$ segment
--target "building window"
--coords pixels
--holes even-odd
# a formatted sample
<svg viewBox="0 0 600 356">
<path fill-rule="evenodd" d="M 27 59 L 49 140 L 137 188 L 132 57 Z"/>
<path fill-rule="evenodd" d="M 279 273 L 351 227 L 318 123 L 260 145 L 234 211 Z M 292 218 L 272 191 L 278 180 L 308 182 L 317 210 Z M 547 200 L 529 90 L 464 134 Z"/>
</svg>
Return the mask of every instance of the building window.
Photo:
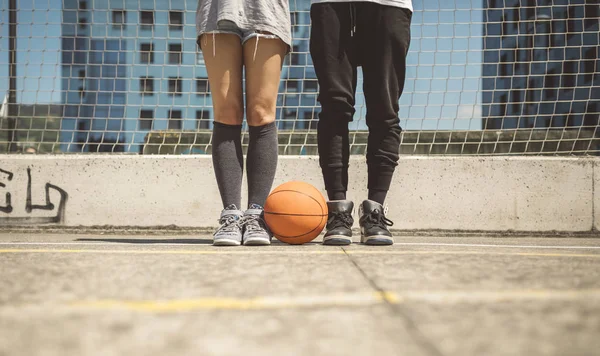
<svg viewBox="0 0 600 356">
<path fill-rule="evenodd" d="M 81 16 L 79 18 L 79 27 L 82 29 L 86 27 L 88 23 L 87 19 Z"/>
<path fill-rule="evenodd" d="M 287 87 L 287 92 L 298 92 L 299 85 L 299 81 L 297 80 L 288 80 L 286 81 Z"/>
<path fill-rule="evenodd" d="M 142 43 L 140 46 L 140 62 L 143 63 L 154 63 L 154 59 L 153 44 L 151 43 Z"/>
<path fill-rule="evenodd" d="M 517 90 L 512 90 L 511 93 L 511 111 L 512 115 L 520 115 L 522 101 L 521 100 L 521 92 Z"/>
<path fill-rule="evenodd" d="M 78 73 L 78 77 L 81 79 L 85 79 L 86 75 L 86 73 L 85 69 L 80 69 Z"/>
<path fill-rule="evenodd" d="M 141 95 L 149 96 L 153 95 L 154 91 L 154 78 L 152 77 L 143 77 L 141 78 L 140 79 L 140 89 Z"/>
<path fill-rule="evenodd" d="M 561 33 L 557 34 L 554 34 L 550 36 L 550 47 L 564 47 L 566 42 L 566 35 L 564 34 L 559 34 Z"/>
<path fill-rule="evenodd" d="M 576 33 L 583 32 L 583 25 L 584 9 L 583 5 L 570 5 L 568 12 L 568 18 L 567 31 L 570 33 Z"/>
<path fill-rule="evenodd" d="M 500 111 L 498 116 L 503 117 L 507 115 L 506 111 L 507 101 L 507 95 L 505 94 L 503 94 L 500 99 L 500 104 L 496 107 L 498 107 Z"/>
<path fill-rule="evenodd" d="M 140 23 L 142 26 L 142 28 L 148 28 L 154 25 L 154 12 L 152 11 L 141 11 L 140 16 Z"/>
<path fill-rule="evenodd" d="M 558 84 L 558 76 L 557 76 L 555 71 L 553 70 L 549 72 L 548 72 L 546 76 L 546 81 L 545 85 L 546 89 L 546 98 L 549 99 L 555 99 L 556 97 L 557 89 L 559 85 Z"/>
<path fill-rule="evenodd" d="M 76 38 L 75 41 L 75 50 L 83 50 L 87 51 L 89 46 L 89 42 L 87 39 L 83 38 Z"/>
<path fill-rule="evenodd" d="M 184 22 L 183 12 L 179 11 L 170 11 L 169 14 L 169 23 L 170 29 L 175 30 L 180 30 L 183 28 Z"/>
<path fill-rule="evenodd" d="M 588 49 L 585 53 L 583 57 L 584 59 L 583 63 L 584 81 L 588 82 L 592 81 L 595 71 L 596 61 L 597 58 L 596 47 L 593 47 Z"/>
<path fill-rule="evenodd" d="M 317 122 L 318 122 L 314 117 L 314 112 L 312 111 L 305 111 L 303 114 L 303 119 L 305 127 L 303 128 L 308 129 L 317 129 Z"/>
<path fill-rule="evenodd" d="M 198 51 L 196 55 L 196 63 L 203 66 L 205 65 L 205 61 L 201 51 Z"/>
<path fill-rule="evenodd" d="M 196 95 L 206 95 L 209 91 L 209 83 L 207 78 L 196 78 Z"/>
<path fill-rule="evenodd" d="M 168 56 L 169 56 L 168 60 L 169 64 L 181 64 L 182 62 L 182 45 L 180 44 L 169 44 L 169 52 Z"/>
<path fill-rule="evenodd" d="M 525 21 L 526 21 L 530 22 L 535 20 L 536 18 L 536 9 L 535 0 L 530 0 L 528 1 L 523 1 L 521 2 L 521 6 L 523 6 L 525 10 Z"/>
<path fill-rule="evenodd" d="M 595 4 L 594 5 L 592 0 L 591 2 L 590 0 L 590 4 L 586 4 L 584 10 L 585 15 L 584 23 L 584 27 L 587 29 L 592 27 L 596 27 L 598 23 L 598 19 L 600 16 L 600 5 L 599 7 L 597 0 Z"/>
<path fill-rule="evenodd" d="M 508 69 L 506 64 L 502 63 L 501 63 L 497 66 L 499 66 L 499 76 L 503 77 L 507 76 L 507 69 Z"/>
<path fill-rule="evenodd" d="M 170 77 L 169 80 L 169 95 L 180 96 L 182 95 L 182 79 L 179 77 Z"/>
<path fill-rule="evenodd" d="M 284 120 L 288 121 L 292 121 L 297 119 L 297 110 L 293 109 L 288 109 L 284 111 Z"/>
<path fill-rule="evenodd" d="M 196 113 L 196 117 L 197 129 L 209 129 L 210 117 L 210 112 L 207 110 L 197 110 Z"/>
<path fill-rule="evenodd" d="M 182 126 L 182 111 L 180 110 L 170 110 L 169 112 L 168 129 L 173 130 L 181 130 Z"/>
<path fill-rule="evenodd" d="M 79 9 L 82 10 L 87 10 L 87 0 L 80 0 L 79 3 Z"/>
<path fill-rule="evenodd" d="M 506 36 L 510 34 L 511 34 L 509 29 L 508 26 L 509 23 L 508 20 L 504 14 L 500 20 L 502 24 L 502 36 Z"/>
<path fill-rule="evenodd" d="M 317 80 L 305 80 L 304 83 L 304 91 L 307 92 L 317 92 L 318 90 L 318 84 Z"/>
<path fill-rule="evenodd" d="M 88 39 L 84 38 L 76 38 L 75 41 L 74 64 L 87 64 L 88 57 L 89 47 Z"/>
<path fill-rule="evenodd" d="M 126 11 L 122 10 L 113 10 L 112 13 L 112 21 L 113 27 L 122 27 L 126 22 Z"/>
<path fill-rule="evenodd" d="M 283 116 L 281 124 L 281 128 L 284 129 L 290 129 L 294 128 L 295 123 L 297 116 L 297 111 L 294 109 L 287 109 L 283 110 Z"/>
<path fill-rule="evenodd" d="M 153 110 L 147 110 L 142 109 L 140 112 L 139 129 L 142 130 L 152 130 L 154 115 L 154 114 Z"/>
<path fill-rule="evenodd" d="M 567 88 L 574 89 L 576 83 L 576 79 L 577 75 L 576 75 L 578 68 L 578 62 L 573 60 L 563 61 L 563 84 L 562 86 Z"/>
<path fill-rule="evenodd" d="M 301 59 L 302 53 L 300 53 L 300 49 L 299 46 L 295 45 L 294 45 L 292 49 L 291 58 L 291 65 L 301 65 Z"/>
</svg>

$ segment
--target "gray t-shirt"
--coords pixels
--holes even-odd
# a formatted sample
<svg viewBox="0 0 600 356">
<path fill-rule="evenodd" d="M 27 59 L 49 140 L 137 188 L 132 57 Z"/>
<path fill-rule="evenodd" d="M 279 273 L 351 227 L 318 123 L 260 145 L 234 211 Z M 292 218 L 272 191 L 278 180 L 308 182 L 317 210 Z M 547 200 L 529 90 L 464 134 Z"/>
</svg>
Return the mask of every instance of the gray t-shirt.
<svg viewBox="0 0 600 356">
<path fill-rule="evenodd" d="M 283 40 L 287 45 L 291 47 L 292 38 L 289 5 L 289 0 L 199 0 L 196 15 L 197 35 L 217 30 L 217 23 L 224 20 L 233 21 L 240 29 L 262 31 L 273 33 Z"/>
</svg>

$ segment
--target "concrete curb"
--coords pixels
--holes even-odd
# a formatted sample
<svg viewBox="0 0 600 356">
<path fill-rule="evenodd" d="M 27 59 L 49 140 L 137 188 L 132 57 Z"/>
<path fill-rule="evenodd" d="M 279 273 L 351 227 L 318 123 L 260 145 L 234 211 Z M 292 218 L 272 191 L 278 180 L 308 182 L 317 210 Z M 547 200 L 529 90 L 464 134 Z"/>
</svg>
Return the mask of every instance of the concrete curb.
<svg viewBox="0 0 600 356">
<path fill-rule="evenodd" d="M 60 227 L 127 226 L 149 227 L 174 226 L 185 228 L 202 228 L 215 226 L 221 204 L 210 156 L 54 155 L 44 156 L 4 155 L 0 161 L 0 225 L 4 228 L 19 226 L 39 227 L 44 226 Z M 599 202 L 597 194 L 599 160 L 594 158 L 531 157 L 402 156 L 388 197 L 389 216 L 395 223 L 394 228 L 402 230 L 489 231 L 542 231 L 591 232 L 597 230 L 600 217 L 595 208 Z M 303 180 L 322 189 L 322 182 L 317 156 L 281 156 L 275 185 L 291 180 Z M 366 197 L 367 174 L 364 156 L 354 156 L 351 161 L 349 198 L 358 202 Z"/>
</svg>

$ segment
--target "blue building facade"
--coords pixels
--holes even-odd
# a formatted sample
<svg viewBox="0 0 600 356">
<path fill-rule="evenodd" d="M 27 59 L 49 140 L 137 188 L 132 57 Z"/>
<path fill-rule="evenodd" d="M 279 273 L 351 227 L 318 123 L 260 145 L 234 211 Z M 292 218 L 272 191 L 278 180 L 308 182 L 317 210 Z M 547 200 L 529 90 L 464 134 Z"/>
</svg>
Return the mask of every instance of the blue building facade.
<svg viewBox="0 0 600 356">
<path fill-rule="evenodd" d="M 62 43 L 62 100 L 64 111 L 61 129 L 61 149 L 66 152 L 139 152 L 149 131 L 158 130 L 186 130 L 211 129 L 213 112 L 206 70 L 201 52 L 196 43 L 195 14 L 197 0 L 113 0 L 109 1 L 87 0 L 63 0 Z M 316 111 L 317 81 L 309 54 L 310 0 L 290 1 L 293 25 L 293 49 L 283 66 L 277 114 L 280 129 L 307 129 L 316 127 Z"/>
<path fill-rule="evenodd" d="M 292 51 L 288 56 L 282 71 L 282 78 L 278 100 L 279 111 L 277 116 L 280 121 L 279 128 L 286 130 L 298 130 L 315 129 L 318 118 L 319 106 L 317 102 L 318 83 L 309 51 L 310 25 L 310 0 L 294 0 L 290 2 L 293 43 Z"/>
<path fill-rule="evenodd" d="M 106 1 L 81 0 L 63 0 L 62 51 L 62 101 L 64 105 L 64 116 L 61 129 L 62 150 L 68 152 L 138 152 L 147 133 L 152 130 L 191 130 L 211 127 L 212 110 L 206 71 L 201 56 L 197 50 L 195 35 L 195 0 L 175 1 L 134 0 Z"/>
<path fill-rule="evenodd" d="M 486 0 L 484 31 L 483 98 L 483 129 L 547 128 L 552 127 L 586 127 L 593 130 L 599 124 L 600 102 L 600 64 L 599 55 L 600 37 L 599 33 L 600 1 L 596 0 Z"/>
</svg>

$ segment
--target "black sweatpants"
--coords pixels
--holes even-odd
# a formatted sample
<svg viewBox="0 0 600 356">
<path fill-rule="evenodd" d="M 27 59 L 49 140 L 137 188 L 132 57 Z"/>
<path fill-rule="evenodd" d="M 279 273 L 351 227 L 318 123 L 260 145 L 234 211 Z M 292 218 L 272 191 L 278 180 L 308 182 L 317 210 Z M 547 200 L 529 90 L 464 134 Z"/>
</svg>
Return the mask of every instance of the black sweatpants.
<svg viewBox="0 0 600 356">
<path fill-rule="evenodd" d="M 410 25 L 412 14 L 411 10 L 366 2 L 315 3 L 311 8 L 312 29 L 310 39 L 310 50 L 320 88 L 318 99 L 321 105 L 318 127 L 318 144 L 321 166 L 326 188 L 331 198 L 331 192 L 347 191 L 349 152 L 348 123 L 353 120 L 358 66 L 362 66 L 366 106 L 366 121 L 369 131 L 367 151 L 368 183 L 369 190 L 388 191 L 395 168 L 398 163 L 401 130 L 398 115 L 399 107 L 398 102 L 404 88 L 406 57 L 410 42 Z"/>
</svg>

